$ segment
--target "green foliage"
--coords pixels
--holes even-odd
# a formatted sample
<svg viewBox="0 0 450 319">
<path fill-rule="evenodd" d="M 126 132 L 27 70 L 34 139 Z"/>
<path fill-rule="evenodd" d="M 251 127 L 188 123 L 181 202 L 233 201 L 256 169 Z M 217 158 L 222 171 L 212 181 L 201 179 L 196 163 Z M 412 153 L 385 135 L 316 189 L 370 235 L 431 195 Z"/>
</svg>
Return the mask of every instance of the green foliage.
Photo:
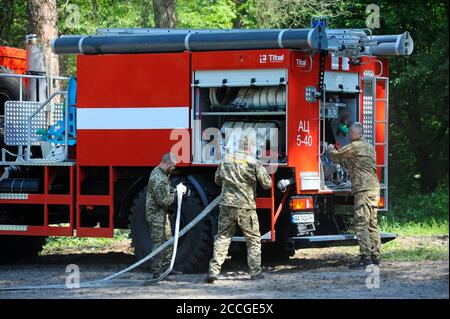
<svg viewBox="0 0 450 319">
<path fill-rule="evenodd" d="M 449 233 L 448 225 L 449 217 L 449 186 L 440 186 L 436 191 L 426 195 L 414 194 L 407 196 L 397 198 L 388 213 L 381 215 L 380 220 L 380 226 L 383 231 L 397 233 L 406 236 L 423 236 Z"/>
<path fill-rule="evenodd" d="M 256 17 L 256 1 L 258 0 L 240 0 L 236 7 L 237 14 L 237 18 L 239 18 L 242 23 L 241 27 L 244 28 L 250 28 L 248 29 L 256 28 L 260 27 Z"/>
<path fill-rule="evenodd" d="M 310 26 L 311 17 L 318 16 L 336 17 L 345 14 L 347 3 L 343 0 L 280 0 L 276 1 L 268 0 L 255 0 L 255 14 L 257 22 L 261 27 L 268 28 L 303 28 Z"/>
<path fill-rule="evenodd" d="M 236 8 L 234 1 L 230 0 L 178 0 L 177 7 L 178 27 L 183 28 L 207 28 L 228 29 L 233 27 L 233 20 L 237 17 Z"/>
<path fill-rule="evenodd" d="M 90 249 L 94 250 L 109 247 L 114 243 L 118 241 L 129 241 L 129 231 L 116 229 L 114 232 L 114 238 L 89 238 L 67 237 L 48 237 L 45 245 L 41 254 L 44 255 L 60 251 L 69 248 L 86 249 Z"/>
<path fill-rule="evenodd" d="M 94 34 L 97 28 L 120 27 L 140 27 L 142 23 L 142 1 L 132 0 L 134 1 L 112 0 L 58 0 L 58 15 L 59 17 L 58 26 L 60 34 Z M 72 18 L 76 13 L 73 8 L 74 5 L 78 6 L 79 18 L 79 24 L 73 22 Z"/>
<path fill-rule="evenodd" d="M 27 34 L 28 26 L 28 18 L 27 14 L 26 1 L 0 0 L 0 45 L 4 45 L 14 47 L 23 47 L 25 43 L 25 35 Z"/>
<path fill-rule="evenodd" d="M 399 221 L 410 221 L 421 222 L 430 220 L 443 221 L 448 221 L 449 215 L 449 190 L 448 185 L 439 188 L 430 194 L 422 195 L 418 195 L 412 194 L 408 196 L 396 199 L 395 204 L 393 204 L 388 214 Z"/>
<path fill-rule="evenodd" d="M 142 16 L 143 2 L 139 0 L 126 1 L 120 0 L 58 0 L 58 33 L 67 35 L 74 34 L 94 34 L 98 28 L 107 28 L 111 27 L 124 28 L 142 27 L 143 19 L 149 20 L 145 22 L 154 25 L 152 13 L 147 17 Z M 61 61 L 62 73 L 66 75 L 74 75 L 76 71 L 75 56 L 63 56 Z M 79 14 L 79 18 L 74 20 L 74 17 Z"/>
</svg>

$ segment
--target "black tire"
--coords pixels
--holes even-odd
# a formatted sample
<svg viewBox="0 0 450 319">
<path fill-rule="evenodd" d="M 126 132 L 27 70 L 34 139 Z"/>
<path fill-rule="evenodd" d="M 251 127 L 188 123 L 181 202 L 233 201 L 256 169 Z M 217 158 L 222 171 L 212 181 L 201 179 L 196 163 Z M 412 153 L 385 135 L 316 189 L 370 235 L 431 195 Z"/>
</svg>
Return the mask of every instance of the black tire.
<svg viewBox="0 0 450 319">
<path fill-rule="evenodd" d="M 211 231 L 211 224 L 208 218 L 206 218 L 198 224 L 179 240 L 177 255 L 174 268 L 178 271 L 185 273 L 194 273 L 206 271 L 212 254 L 213 245 Z M 141 259 L 150 253 L 153 245 L 151 240 L 149 227 L 145 217 L 145 204 L 147 188 L 142 189 L 135 198 L 131 209 L 130 222 L 130 231 L 132 242 L 137 258 Z M 193 187 L 189 187 L 189 183 L 184 183 L 191 189 L 191 193 L 189 197 L 183 201 L 180 228 L 181 229 L 197 216 L 204 208 L 201 202 L 200 197 Z M 147 270 L 150 264 L 147 262 L 144 266 Z"/>
<path fill-rule="evenodd" d="M 0 236 L 0 261 L 5 262 L 35 259 L 41 251 L 46 242 L 46 237 L 34 236 L 12 236 L 7 235 L 3 236 Z"/>
</svg>

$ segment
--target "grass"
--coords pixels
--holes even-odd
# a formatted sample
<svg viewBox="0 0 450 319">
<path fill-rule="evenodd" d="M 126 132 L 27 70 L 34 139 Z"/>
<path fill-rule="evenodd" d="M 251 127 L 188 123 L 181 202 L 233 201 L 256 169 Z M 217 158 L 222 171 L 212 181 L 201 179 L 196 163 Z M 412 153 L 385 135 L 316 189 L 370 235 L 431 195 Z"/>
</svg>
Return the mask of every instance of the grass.
<svg viewBox="0 0 450 319">
<path fill-rule="evenodd" d="M 430 236 L 444 234 L 449 234 L 449 189 L 448 185 L 442 185 L 433 192 L 429 194 L 418 194 L 412 191 L 410 194 L 397 197 L 387 213 L 379 215 L 380 225 L 382 230 L 388 232 L 394 232 L 404 236 Z"/>
<path fill-rule="evenodd" d="M 114 238 L 89 238 L 67 237 L 49 237 L 41 253 L 43 255 L 55 252 L 61 251 L 67 248 L 79 248 L 90 249 L 94 250 L 108 247 L 115 242 L 119 241 L 128 240 L 129 231 L 125 230 L 115 229 L 114 232 Z"/>
<path fill-rule="evenodd" d="M 385 232 L 396 233 L 402 236 L 429 236 L 438 235 L 449 234 L 449 227 L 448 220 L 438 219 L 433 218 L 426 221 L 407 221 L 397 220 L 391 217 L 381 216 L 380 221 L 380 227 L 381 231 Z"/>
<path fill-rule="evenodd" d="M 429 260 L 433 261 L 440 260 L 449 260 L 449 253 L 448 240 L 446 244 L 443 242 L 436 242 L 430 241 L 416 242 L 409 244 L 402 241 L 394 241 L 387 243 L 382 246 L 382 256 L 383 260 L 390 261 L 420 261 Z"/>
<path fill-rule="evenodd" d="M 449 256 L 448 235 L 430 237 L 425 236 L 417 237 L 400 237 L 382 245 L 382 253 L 381 257 L 383 262 L 404 262 L 435 261 L 449 261 Z M 341 246 L 339 247 L 318 248 L 299 250 L 296 252 L 303 258 L 333 261 L 343 261 L 350 262 L 354 260 L 359 253 L 359 246 Z"/>
</svg>

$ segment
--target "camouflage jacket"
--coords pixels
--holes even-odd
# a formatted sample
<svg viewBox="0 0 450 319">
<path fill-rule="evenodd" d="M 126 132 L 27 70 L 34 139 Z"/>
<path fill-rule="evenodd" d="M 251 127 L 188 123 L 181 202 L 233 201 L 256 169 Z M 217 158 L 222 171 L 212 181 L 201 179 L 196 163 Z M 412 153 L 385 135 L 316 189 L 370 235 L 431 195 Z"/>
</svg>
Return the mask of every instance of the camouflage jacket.
<svg viewBox="0 0 450 319">
<path fill-rule="evenodd" d="M 232 154 L 227 154 L 215 173 L 215 181 L 217 185 L 222 186 L 222 197 L 220 205 L 250 209 L 256 209 L 256 190 L 258 181 L 264 189 L 270 189 L 272 186 L 272 180 L 266 170 L 258 160 L 251 156 L 239 151 Z"/>
<path fill-rule="evenodd" d="M 169 181 L 169 175 L 165 172 L 158 166 L 153 169 L 150 175 L 148 184 L 147 197 L 146 201 L 148 206 L 147 209 L 162 209 L 166 210 L 172 204 L 175 199 L 174 188 L 170 186 Z"/>
<path fill-rule="evenodd" d="M 374 147 L 364 139 L 362 138 L 352 142 L 338 150 L 328 151 L 328 155 L 331 160 L 341 163 L 349 171 L 352 188 L 352 193 L 354 194 L 361 191 L 378 190 L 380 186 L 376 172 L 376 153 Z"/>
</svg>

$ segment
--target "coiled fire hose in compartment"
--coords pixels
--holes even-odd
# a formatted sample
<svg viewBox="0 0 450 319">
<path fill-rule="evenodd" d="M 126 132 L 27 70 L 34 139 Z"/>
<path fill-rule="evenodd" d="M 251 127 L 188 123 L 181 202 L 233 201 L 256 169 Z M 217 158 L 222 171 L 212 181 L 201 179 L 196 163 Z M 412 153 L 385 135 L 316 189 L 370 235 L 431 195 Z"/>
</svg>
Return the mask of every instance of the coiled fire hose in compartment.
<svg viewBox="0 0 450 319">
<path fill-rule="evenodd" d="M 256 156 L 258 157 L 266 155 L 266 149 L 268 145 L 272 145 L 271 142 L 275 140 L 280 132 L 279 127 L 276 122 L 250 122 L 230 121 L 226 121 L 221 127 L 221 132 L 224 137 L 223 141 L 226 150 L 230 152 L 237 150 L 240 138 L 244 135 L 250 135 L 252 134 L 256 141 Z"/>
<path fill-rule="evenodd" d="M 271 86 L 269 87 L 255 87 L 233 88 L 228 87 L 226 88 L 210 88 L 209 95 L 212 109 L 222 107 L 235 108 L 260 110 L 281 109 L 286 109 L 286 91 L 284 86 Z"/>
<path fill-rule="evenodd" d="M 96 288 L 121 285 L 140 285 L 159 281 L 163 279 L 172 271 L 177 251 L 178 242 L 179 238 L 183 236 L 191 229 L 208 215 L 218 204 L 220 200 L 220 195 L 214 200 L 198 215 L 187 225 L 180 231 L 179 231 L 183 191 L 186 192 L 186 187 L 180 183 L 177 187 L 177 202 L 178 200 L 176 219 L 175 232 L 174 236 L 160 246 L 145 257 L 125 269 L 111 275 L 102 279 L 84 282 L 80 282 L 79 286 L 71 288 L 64 284 L 59 284 L 35 286 L 0 287 L 0 291 L 25 290 L 48 289 L 62 289 L 85 288 Z M 159 277 L 155 279 L 145 281 L 128 279 L 121 280 L 117 278 L 144 263 L 152 258 L 174 243 L 173 251 L 170 264 L 167 270 Z"/>
</svg>

